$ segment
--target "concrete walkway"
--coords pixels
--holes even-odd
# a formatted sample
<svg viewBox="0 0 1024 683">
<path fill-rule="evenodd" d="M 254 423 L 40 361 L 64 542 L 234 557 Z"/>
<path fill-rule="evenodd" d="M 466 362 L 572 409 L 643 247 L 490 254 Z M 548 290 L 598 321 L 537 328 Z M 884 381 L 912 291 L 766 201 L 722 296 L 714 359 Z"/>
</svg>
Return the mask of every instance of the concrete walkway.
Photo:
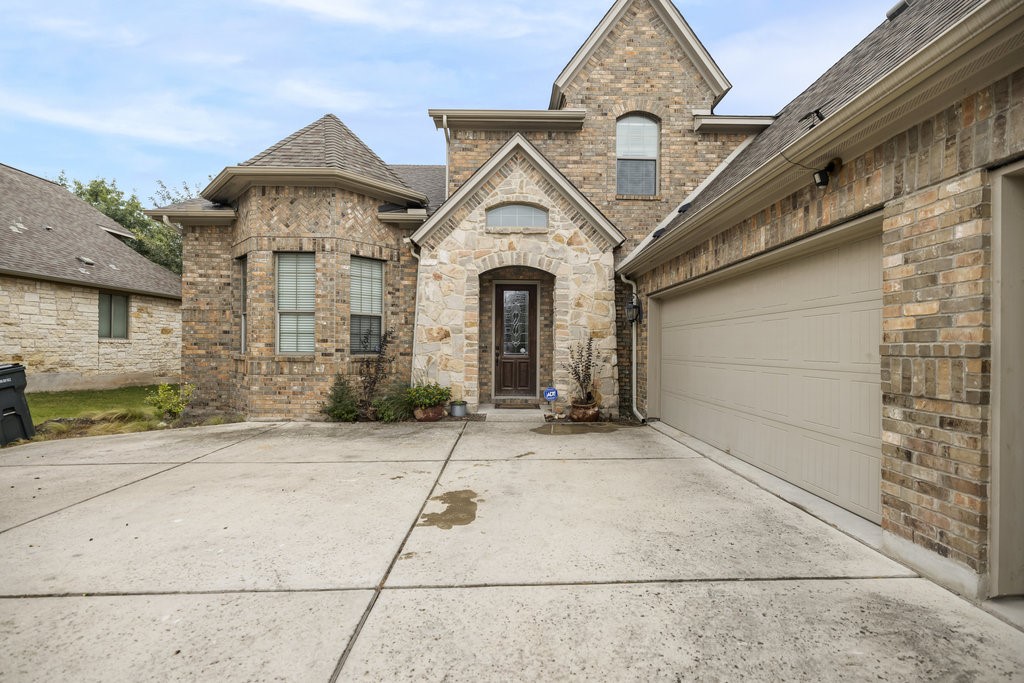
<svg viewBox="0 0 1024 683">
<path fill-rule="evenodd" d="M 650 427 L 556 425 L 517 421 L 395 425 L 248 424 L 33 444 L 0 452 L 0 681 L 281 680 L 638 680 L 1024 680 L 1024 634 Z"/>
</svg>

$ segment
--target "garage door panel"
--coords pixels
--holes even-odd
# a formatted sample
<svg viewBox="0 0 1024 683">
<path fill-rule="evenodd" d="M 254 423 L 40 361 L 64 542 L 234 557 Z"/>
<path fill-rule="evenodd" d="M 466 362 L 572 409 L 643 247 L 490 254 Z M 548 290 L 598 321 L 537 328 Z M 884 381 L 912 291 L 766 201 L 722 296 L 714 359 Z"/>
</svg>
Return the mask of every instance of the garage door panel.
<svg viewBox="0 0 1024 683">
<path fill-rule="evenodd" d="M 881 406 L 879 348 L 881 340 L 881 239 L 876 237 L 807 256 L 698 289 L 662 303 L 662 329 L 662 420 L 877 522 L 880 518 L 880 456 Z"/>
</svg>

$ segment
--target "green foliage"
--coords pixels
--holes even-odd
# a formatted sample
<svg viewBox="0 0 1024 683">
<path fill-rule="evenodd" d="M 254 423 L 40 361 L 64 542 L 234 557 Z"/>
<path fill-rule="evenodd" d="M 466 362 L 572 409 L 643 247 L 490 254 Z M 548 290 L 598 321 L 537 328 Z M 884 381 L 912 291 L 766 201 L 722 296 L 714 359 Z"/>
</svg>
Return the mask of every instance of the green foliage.
<svg viewBox="0 0 1024 683">
<path fill-rule="evenodd" d="M 395 356 L 388 356 L 388 350 L 394 341 L 394 332 L 390 329 L 382 334 L 376 354 L 359 360 L 360 395 L 358 399 L 359 415 L 360 419 L 367 420 L 375 419 L 375 403 L 378 388 L 388 375 Z M 364 347 L 368 345 L 368 340 Z"/>
<path fill-rule="evenodd" d="M 444 404 L 451 400 L 451 391 L 450 387 L 443 387 L 436 383 L 418 385 L 407 389 L 407 395 L 410 402 L 414 408 L 422 409 Z"/>
<path fill-rule="evenodd" d="M 147 395 L 145 402 L 155 407 L 159 414 L 169 420 L 177 420 L 187 408 L 196 387 L 190 384 L 173 385 L 167 384 L 161 384 L 152 392 Z"/>
<path fill-rule="evenodd" d="M 157 388 L 153 386 L 141 386 L 104 390 L 87 390 L 52 392 L 34 392 L 26 394 L 26 398 L 34 424 L 38 425 L 49 420 L 74 418 L 94 415 L 99 412 L 142 407 L 145 402 L 146 395 Z"/>
<path fill-rule="evenodd" d="M 321 410 L 327 416 L 330 421 L 341 422 L 356 422 L 360 414 L 359 400 L 347 377 L 337 374 L 326 401 Z"/>
<path fill-rule="evenodd" d="M 135 193 L 128 196 L 118 187 L 115 180 L 108 181 L 101 177 L 86 183 L 76 180 L 69 180 L 62 171 L 56 182 L 109 217 L 135 235 L 135 239 L 127 242 L 129 246 L 150 260 L 178 274 L 182 273 L 182 249 L 181 234 L 178 229 L 153 220 L 143 213 L 143 206 Z"/>
<path fill-rule="evenodd" d="M 396 385 L 389 388 L 383 397 L 379 398 L 373 402 L 373 407 L 379 420 L 388 423 L 400 422 L 412 419 L 413 415 L 413 406 L 408 395 L 407 388 L 401 385 Z"/>
<path fill-rule="evenodd" d="M 575 344 L 570 347 L 570 364 L 562 364 L 563 368 L 567 370 L 574 385 L 573 402 L 585 404 L 594 402 L 593 389 L 593 373 L 595 366 L 592 337 L 588 337 L 587 342 Z"/>
</svg>

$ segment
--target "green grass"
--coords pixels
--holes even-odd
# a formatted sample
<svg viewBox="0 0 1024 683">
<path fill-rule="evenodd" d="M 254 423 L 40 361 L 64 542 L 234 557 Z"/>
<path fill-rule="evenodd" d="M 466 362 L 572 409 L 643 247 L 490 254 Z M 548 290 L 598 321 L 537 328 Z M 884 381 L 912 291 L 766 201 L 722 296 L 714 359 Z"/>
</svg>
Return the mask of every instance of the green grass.
<svg viewBox="0 0 1024 683">
<path fill-rule="evenodd" d="M 105 413 L 113 411 L 124 411 L 140 417 L 139 412 L 151 418 L 156 418 L 155 410 L 145 402 L 146 394 L 155 390 L 155 386 L 142 386 L 103 390 L 27 393 L 26 396 L 33 423 L 38 425 L 50 419 L 84 417 L 96 417 L 98 413 Z"/>
</svg>

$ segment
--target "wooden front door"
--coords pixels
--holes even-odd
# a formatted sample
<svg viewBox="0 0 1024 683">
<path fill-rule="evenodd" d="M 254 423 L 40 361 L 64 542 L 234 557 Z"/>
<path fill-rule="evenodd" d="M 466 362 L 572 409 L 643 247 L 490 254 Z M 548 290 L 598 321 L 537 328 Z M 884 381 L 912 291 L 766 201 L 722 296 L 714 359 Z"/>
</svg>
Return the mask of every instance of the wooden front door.
<svg viewBox="0 0 1024 683">
<path fill-rule="evenodd" d="M 537 392 L 536 380 L 537 370 L 537 286 L 530 284 L 501 284 L 495 286 L 495 396 L 526 396 L 535 397 Z"/>
</svg>

